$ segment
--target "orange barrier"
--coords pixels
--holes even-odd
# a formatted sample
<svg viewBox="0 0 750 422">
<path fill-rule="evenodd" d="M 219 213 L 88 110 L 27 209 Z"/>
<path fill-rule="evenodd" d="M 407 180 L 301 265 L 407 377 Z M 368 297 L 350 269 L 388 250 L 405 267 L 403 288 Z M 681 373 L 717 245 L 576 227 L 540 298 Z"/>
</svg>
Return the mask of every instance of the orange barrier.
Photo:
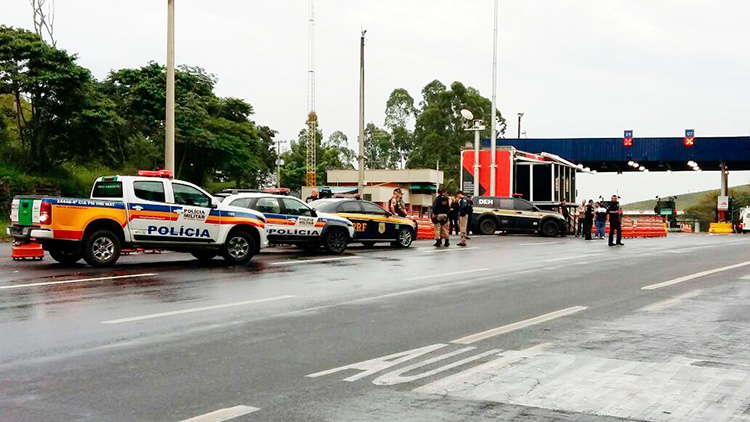
<svg viewBox="0 0 750 422">
<path fill-rule="evenodd" d="M 417 224 L 417 240 L 434 239 L 434 227 L 432 222 L 430 218 L 426 215 L 420 217 L 418 213 L 414 213 L 412 217 Z"/>
<path fill-rule="evenodd" d="M 12 260 L 42 260 L 44 257 L 44 251 L 42 247 L 39 243 L 33 242 L 27 242 L 29 243 L 18 244 L 14 244 L 12 248 Z"/>
<path fill-rule="evenodd" d="M 666 237 L 667 233 L 666 225 L 661 217 L 655 216 L 625 215 L 622 219 L 622 237 L 625 238 L 648 237 Z M 609 233 L 609 224 L 607 224 L 605 231 L 608 236 Z M 592 227 L 592 233 L 595 233 L 595 227 Z"/>
</svg>

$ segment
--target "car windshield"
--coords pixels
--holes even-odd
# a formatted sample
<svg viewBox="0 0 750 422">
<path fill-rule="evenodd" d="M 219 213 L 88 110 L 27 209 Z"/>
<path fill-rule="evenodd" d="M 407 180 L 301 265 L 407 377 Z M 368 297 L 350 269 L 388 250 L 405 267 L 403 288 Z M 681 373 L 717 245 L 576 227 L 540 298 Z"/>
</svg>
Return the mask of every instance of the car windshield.
<svg viewBox="0 0 750 422">
<path fill-rule="evenodd" d="M 334 212 L 337 206 L 337 202 L 332 201 L 320 200 L 309 202 L 308 206 L 322 212 Z"/>
</svg>

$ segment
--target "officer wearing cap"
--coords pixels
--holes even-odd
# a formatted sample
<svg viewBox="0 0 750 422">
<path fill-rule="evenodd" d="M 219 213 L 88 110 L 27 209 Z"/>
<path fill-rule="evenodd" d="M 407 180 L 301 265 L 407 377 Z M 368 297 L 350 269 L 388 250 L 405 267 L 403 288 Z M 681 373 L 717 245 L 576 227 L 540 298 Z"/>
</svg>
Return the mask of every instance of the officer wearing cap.
<svg viewBox="0 0 750 422">
<path fill-rule="evenodd" d="M 609 216 L 610 223 L 609 242 L 609 246 L 624 246 L 621 240 L 622 238 L 622 234 L 620 210 L 618 203 L 618 195 L 613 195 L 610 203 L 607 208 L 607 212 Z M 616 243 L 613 242 L 615 230 L 617 232 L 616 239 Z"/>
</svg>

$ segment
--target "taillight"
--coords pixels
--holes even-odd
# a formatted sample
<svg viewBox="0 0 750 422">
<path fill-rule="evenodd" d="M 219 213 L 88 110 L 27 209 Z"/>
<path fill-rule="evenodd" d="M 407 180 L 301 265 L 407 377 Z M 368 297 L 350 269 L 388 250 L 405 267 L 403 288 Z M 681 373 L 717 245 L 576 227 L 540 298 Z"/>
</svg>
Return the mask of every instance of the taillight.
<svg viewBox="0 0 750 422">
<path fill-rule="evenodd" d="M 52 204 L 49 202 L 42 202 L 40 206 L 40 223 L 44 225 L 50 225 L 52 222 Z"/>
</svg>

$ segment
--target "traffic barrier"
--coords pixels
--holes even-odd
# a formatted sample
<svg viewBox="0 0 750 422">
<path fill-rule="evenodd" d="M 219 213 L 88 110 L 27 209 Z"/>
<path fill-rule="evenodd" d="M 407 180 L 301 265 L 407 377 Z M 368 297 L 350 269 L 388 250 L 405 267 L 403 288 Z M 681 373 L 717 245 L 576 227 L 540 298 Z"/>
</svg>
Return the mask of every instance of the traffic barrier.
<svg viewBox="0 0 750 422">
<path fill-rule="evenodd" d="M 434 227 L 432 222 L 430 218 L 426 215 L 420 217 L 419 213 L 414 213 L 412 218 L 417 224 L 417 240 L 434 239 Z"/>
<path fill-rule="evenodd" d="M 654 237 L 665 237 L 667 234 L 666 226 L 661 217 L 657 216 L 636 216 L 624 215 L 621 224 L 623 238 Z M 605 233 L 608 235 L 610 230 L 609 223 L 608 223 L 605 229 Z M 592 233 L 595 233 L 595 227 L 592 227 Z"/>
<path fill-rule="evenodd" d="M 726 222 L 721 223 L 710 223 L 709 229 L 709 233 L 718 234 L 722 234 L 733 233 L 733 227 L 732 223 Z"/>
<path fill-rule="evenodd" d="M 27 242 L 29 243 L 14 244 L 12 248 L 12 259 L 15 260 L 42 260 L 44 257 L 44 251 L 42 247 L 39 243 L 33 242 Z"/>
</svg>

